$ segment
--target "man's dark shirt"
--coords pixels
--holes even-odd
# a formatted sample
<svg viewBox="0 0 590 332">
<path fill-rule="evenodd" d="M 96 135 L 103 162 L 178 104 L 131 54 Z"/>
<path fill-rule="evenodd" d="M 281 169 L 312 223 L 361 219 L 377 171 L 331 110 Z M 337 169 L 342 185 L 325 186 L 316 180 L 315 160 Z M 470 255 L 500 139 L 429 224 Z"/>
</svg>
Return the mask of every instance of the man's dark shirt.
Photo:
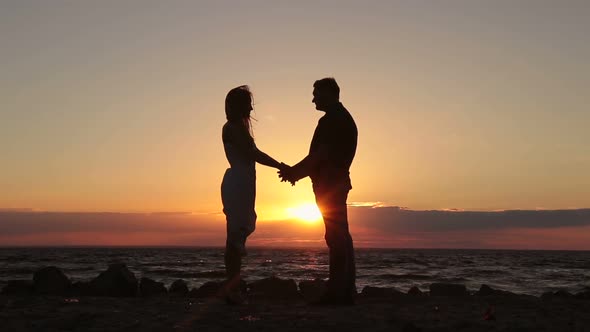
<svg viewBox="0 0 590 332">
<path fill-rule="evenodd" d="M 347 184 L 350 190 L 352 188 L 350 184 L 349 170 L 356 152 L 358 132 L 356 125 L 352 117 L 345 107 L 340 102 L 328 110 L 324 116 L 319 121 L 314 133 L 310 148 L 310 154 L 316 152 L 321 145 L 325 145 L 326 148 L 320 159 L 322 160 L 317 167 L 311 171 L 310 177 L 314 185 L 329 185 Z"/>
</svg>

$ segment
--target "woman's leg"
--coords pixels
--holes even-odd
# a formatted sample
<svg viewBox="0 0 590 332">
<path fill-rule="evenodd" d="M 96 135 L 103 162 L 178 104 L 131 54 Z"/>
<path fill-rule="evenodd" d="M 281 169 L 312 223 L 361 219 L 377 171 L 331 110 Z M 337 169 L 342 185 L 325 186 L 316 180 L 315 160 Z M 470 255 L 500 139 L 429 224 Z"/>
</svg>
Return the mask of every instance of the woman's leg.
<svg viewBox="0 0 590 332">
<path fill-rule="evenodd" d="M 226 243 L 226 248 L 224 257 L 228 286 L 239 283 L 240 278 L 241 264 L 241 251 L 230 243 Z"/>
</svg>

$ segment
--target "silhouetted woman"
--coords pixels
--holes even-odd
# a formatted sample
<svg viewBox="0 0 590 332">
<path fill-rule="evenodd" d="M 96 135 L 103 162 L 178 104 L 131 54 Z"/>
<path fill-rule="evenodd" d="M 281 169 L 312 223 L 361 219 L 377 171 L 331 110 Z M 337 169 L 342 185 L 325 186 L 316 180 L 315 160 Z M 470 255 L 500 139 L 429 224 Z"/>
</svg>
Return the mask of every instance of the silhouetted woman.
<svg viewBox="0 0 590 332">
<path fill-rule="evenodd" d="M 245 247 L 246 239 L 255 229 L 257 215 L 255 211 L 256 180 L 255 167 L 256 162 L 273 168 L 282 169 L 281 164 L 257 148 L 252 135 L 250 112 L 252 111 L 252 95 L 248 87 L 244 85 L 230 90 L 225 99 L 225 110 L 227 121 L 223 127 L 222 137 L 225 153 L 230 166 L 225 173 L 221 187 L 221 193 L 223 205 L 223 211 L 226 216 L 227 224 L 227 234 L 225 254 L 225 263 L 227 278 L 227 301 L 234 304 L 243 302 L 243 297 L 239 290 L 241 263 L 241 257 L 246 254 Z"/>
</svg>

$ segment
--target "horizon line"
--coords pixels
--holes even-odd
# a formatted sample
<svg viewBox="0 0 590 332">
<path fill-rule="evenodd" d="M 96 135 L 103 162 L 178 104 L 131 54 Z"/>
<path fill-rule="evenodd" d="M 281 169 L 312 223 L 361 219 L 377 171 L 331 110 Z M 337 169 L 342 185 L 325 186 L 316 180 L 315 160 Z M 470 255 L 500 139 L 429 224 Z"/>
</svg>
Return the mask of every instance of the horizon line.
<svg viewBox="0 0 590 332">
<path fill-rule="evenodd" d="M 0 245 L 0 249 L 31 249 L 42 248 L 65 249 L 74 249 L 78 248 L 91 249 L 107 249 L 111 248 L 122 249 L 177 249 L 181 248 L 206 249 L 225 249 L 223 245 L 215 246 L 183 245 L 24 245 L 20 246 L 16 245 L 10 245 L 8 246 Z M 430 248 L 425 247 L 421 248 L 403 247 L 356 247 L 355 250 L 434 250 L 463 250 L 486 251 L 544 251 L 583 252 L 590 252 L 590 250 L 560 249 L 529 249 L 507 248 L 466 248 L 452 247 Z M 299 246 L 259 246 L 249 246 L 249 249 L 280 250 L 307 249 L 323 249 L 327 250 L 328 248 L 324 246 L 315 246 L 311 247 Z"/>
</svg>

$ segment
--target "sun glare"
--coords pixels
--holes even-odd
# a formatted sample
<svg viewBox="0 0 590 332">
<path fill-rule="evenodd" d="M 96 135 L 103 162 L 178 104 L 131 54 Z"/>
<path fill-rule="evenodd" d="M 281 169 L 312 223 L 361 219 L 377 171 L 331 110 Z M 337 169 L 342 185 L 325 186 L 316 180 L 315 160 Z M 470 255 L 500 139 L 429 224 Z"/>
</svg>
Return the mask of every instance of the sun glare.
<svg viewBox="0 0 590 332">
<path fill-rule="evenodd" d="M 287 208 L 287 212 L 290 217 L 298 219 L 307 222 L 312 223 L 320 221 L 322 217 L 320 212 L 316 204 L 310 203 L 305 203 L 307 204 L 300 205 L 296 207 L 291 208 Z"/>
</svg>

